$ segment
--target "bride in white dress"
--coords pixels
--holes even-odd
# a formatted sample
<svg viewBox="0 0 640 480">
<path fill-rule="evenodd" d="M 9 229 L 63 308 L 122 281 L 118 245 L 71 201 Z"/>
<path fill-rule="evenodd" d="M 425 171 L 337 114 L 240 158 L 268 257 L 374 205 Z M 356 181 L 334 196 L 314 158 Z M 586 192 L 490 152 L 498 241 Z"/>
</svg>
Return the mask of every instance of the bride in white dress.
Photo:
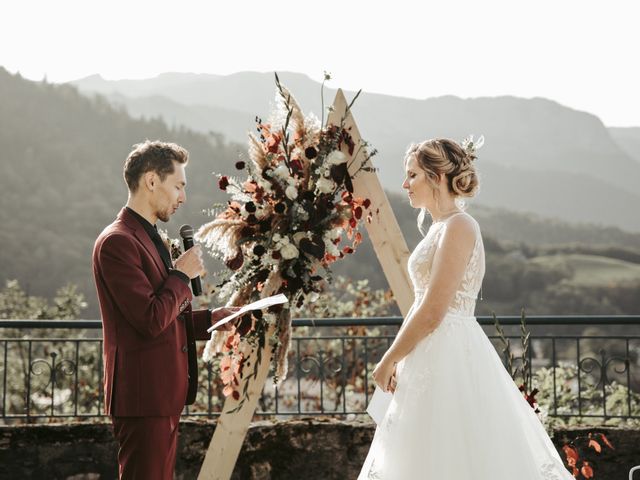
<svg viewBox="0 0 640 480">
<path fill-rule="evenodd" d="M 415 293 L 415 300 L 394 341 L 373 372 L 375 383 L 384 390 L 394 392 L 390 407 L 378 428 L 358 480 L 569 480 L 574 478 L 566 469 L 541 423 L 505 369 L 496 351 L 474 317 L 475 304 L 485 271 L 484 249 L 478 222 L 459 208 L 458 197 L 471 197 L 478 188 L 478 180 L 474 165 L 475 149 L 471 140 L 462 145 L 447 139 L 434 139 L 410 147 L 405 158 L 406 177 L 403 184 L 412 206 L 421 209 L 420 226 L 426 209 L 433 219 L 431 227 L 410 256 L 408 266 Z"/>
</svg>

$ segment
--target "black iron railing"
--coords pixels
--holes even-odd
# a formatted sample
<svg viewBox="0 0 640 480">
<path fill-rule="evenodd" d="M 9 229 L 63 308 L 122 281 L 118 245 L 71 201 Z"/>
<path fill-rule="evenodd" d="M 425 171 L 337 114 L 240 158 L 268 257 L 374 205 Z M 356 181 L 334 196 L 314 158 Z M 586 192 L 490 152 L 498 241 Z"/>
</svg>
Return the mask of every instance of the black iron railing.
<svg viewBox="0 0 640 480">
<path fill-rule="evenodd" d="M 500 324 L 506 328 L 512 358 L 503 352 L 504 340 L 495 335 L 493 318 L 480 316 L 478 320 L 503 358 L 508 369 L 525 368 L 529 375 L 527 389 L 539 388 L 538 400 L 550 416 L 640 419 L 640 316 L 535 316 L 526 320 L 531 333 L 528 351 L 522 351 L 519 340 L 520 317 L 499 317 Z M 26 422 L 57 418 L 89 419 L 103 416 L 101 322 L 97 320 L 0 320 L 0 410 L 3 420 Z M 392 340 L 401 322 L 401 317 L 379 318 L 295 319 L 292 346 L 289 356 L 289 374 L 278 388 L 269 380 L 262 393 L 256 415 L 333 415 L 346 417 L 364 414 L 373 388 L 369 374 Z M 186 415 L 211 417 L 219 414 L 223 404 L 222 387 L 210 365 L 201 364 L 200 390 L 195 404 L 184 411 Z"/>
</svg>

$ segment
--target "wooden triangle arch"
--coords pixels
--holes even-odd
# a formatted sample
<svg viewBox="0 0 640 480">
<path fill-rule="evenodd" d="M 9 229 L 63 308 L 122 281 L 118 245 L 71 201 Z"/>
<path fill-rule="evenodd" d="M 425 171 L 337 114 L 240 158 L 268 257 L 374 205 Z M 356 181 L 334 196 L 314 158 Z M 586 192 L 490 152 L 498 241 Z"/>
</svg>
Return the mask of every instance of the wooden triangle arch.
<svg viewBox="0 0 640 480">
<path fill-rule="evenodd" d="M 407 268 L 409 251 L 396 219 L 376 173 L 362 171 L 353 178 L 354 195 L 371 199 L 372 223 L 365 223 L 368 234 L 388 282 L 403 316 L 407 315 L 413 301 L 413 292 Z M 226 480 L 230 479 L 247 432 L 270 369 L 272 349 L 267 341 L 261 356 L 262 361 L 255 378 L 245 378 L 242 382 L 249 382 L 248 397 L 241 409 L 233 413 L 223 413 L 235 410 L 239 402 L 228 396 L 226 400 L 197 480 Z M 338 90 L 326 124 L 339 125 L 344 117 L 344 125 L 349 131 L 356 146 L 355 153 L 356 157 L 349 160 L 351 172 L 355 172 L 366 158 L 365 148 L 357 148 L 361 143 L 360 134 L 353 118 L 342 90 Z M 253 363 L 255 359 L 255 355 L 248 360 Z"/>
</svg>

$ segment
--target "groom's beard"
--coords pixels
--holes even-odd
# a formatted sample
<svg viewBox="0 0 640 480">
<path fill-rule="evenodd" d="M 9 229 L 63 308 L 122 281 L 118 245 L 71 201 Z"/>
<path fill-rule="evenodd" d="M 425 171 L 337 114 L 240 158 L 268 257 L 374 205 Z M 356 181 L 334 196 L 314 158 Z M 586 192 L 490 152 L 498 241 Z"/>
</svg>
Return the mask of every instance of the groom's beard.
<svg viewBox="0 0 640 480">
<path fill-rule="evenodd" d="M 173 212 L 173 208 L 171 207 L 163 211 L 160 211 L 156 212 L 156 214 L 157 218 L 165 223 L 169 221 L 171 216 Z"/>
</svg>

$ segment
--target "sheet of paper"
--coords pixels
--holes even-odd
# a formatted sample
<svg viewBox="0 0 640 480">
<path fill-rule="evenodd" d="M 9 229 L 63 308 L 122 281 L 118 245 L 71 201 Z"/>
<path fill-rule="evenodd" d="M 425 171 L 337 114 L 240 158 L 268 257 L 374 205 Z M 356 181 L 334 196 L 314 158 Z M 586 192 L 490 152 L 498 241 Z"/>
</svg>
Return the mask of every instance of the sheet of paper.
<svg viewBox="0 0 640 480">
<path fill-rule="evenodd" d="M 367 412 L 378 426 L 382 422 L 391 402 L 393 395 L 391 392 L 385 392 L 377 386 L 367 408 Z"/>
<path fill-rule="evenodd" d="M 207 329 L 208 332 L 211 332 L 219 327 L 240 316 L 250 311 L 264 309 L 274 305 L 283 304 L 288 302 L 287 297 L 283 294 L 278 294 L 273 296 L 267 297 L 242 307 L 239 310 L 228 316 L 223 318 Z"/>
</svg>

